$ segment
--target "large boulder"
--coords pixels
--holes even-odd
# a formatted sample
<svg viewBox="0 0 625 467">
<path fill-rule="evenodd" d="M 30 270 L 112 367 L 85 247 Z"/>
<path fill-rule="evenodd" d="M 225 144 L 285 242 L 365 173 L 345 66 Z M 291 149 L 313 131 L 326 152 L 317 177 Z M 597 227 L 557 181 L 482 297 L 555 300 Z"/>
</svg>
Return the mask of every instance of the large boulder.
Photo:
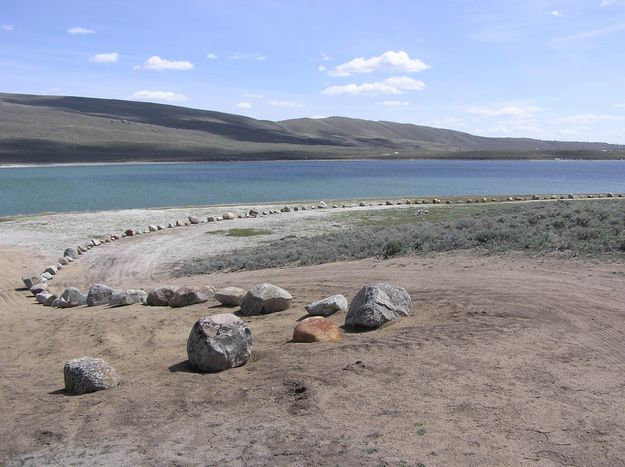
<svg viewBox="0 0 625 467">
<path fill-rule="evenodd" d="M 30 273 L 22 276 L 22 280 L 26 287 L 27 288 L 29 289 L 35 285 L 45 281 L 40 273 Z"/>
<path fill-rule="evenodd" d="M 343 295 L 337 294 L 311 303 L 305 306 L 306 311 L 311 315 L 316 316 L 328 316 L 338 311 L 347 311 L 348 303 L 346 299 Z"/>
<path fill-rule="evenodd" d="M 79 252 L 77 248 L 67 248 L 64 252 L 63 256 L 65 257 L 69 257 L 73 259 L 77 259 L 79 255 Z"/>
<path fill-rule="evenodd" d="M 313 317 L 306 318 L 297 324 L 293 333 L 293 342 L 311 343 L 316 342 L 337 342 L 342 340 L 343 334 L 341 330 L 333 321 L 321 316 L 311 316 Z"/>
<path fill-rule="evenodd" d="M 149 291 L 146 300 L 146 304 L 149 306 L 168 306 L 171 299 L 175 293 L 178 287 L 174 286 L 164 286 Z"/>
<path fill-rule="evenodd" d="M 213 287 L 203 286 L 196 287 L 181 287 L 176 290 L 169 302 L 169 306 L 176 308 L 177 307 L 182 307 L 194 304 L 206 302 L 214 297 L 215 293 Z"/>
<path fill-rule="evenodd" d="M 244 316 L 267 314 L 288 309 L 289 308 L 293 297 L 284 289 L 268 283 L 262 283 L 249 290 L 240 303 L 241 308 L 240 313 Z"/>
<path fill-rule="evenodd" d="M 120 384 L 120 379 L 115 369 L 105 361 L 97 358 L 83 357 L 68 361 L 64 366 L 64 374 L 65 390 L 68 394 L 79 395 L 83 394 L 111 388 Z"/>
<path fill-rule="evenodd" d="M 231 220 L 235 219 L 235 215 L 231 212 L 226 212 L 222 215 L 222 219 L 225 220 Z"/>
<path fill-rule="evenodd" d="M 63 292 L 60 297 L 55 300 L 52 305 L 53 307 L 64 308 L 69 308 L 78 306 L 85 305 L 87 300 L 87 296 L 81 293 L 80 290 L 74 287 L 67 287 Z"/>
<path fill-rule="evenodd" d="M 144 303 L 147 298 L 147 293 L 140 289 L 123 289 L 114 291 L 111 296 L 109 301 L 109 305 L 118 307 L 121 306 L 125 306 L 137 303 Z"/>
<path fill-rule="evenodd" d="M 244 289 L 237 287 L 227 287 L 219 290 L 215 293 L 215 299 L 225 306 L 239 306 L 242 300 L 246 293 Z"/>
<path fill-rule="evenodd" d="M 356 328 L 364 328 L 375 329 L 387 322 L 404 316 L 408 316 L 412 314 L 412 302 L 410 296 L 404 288 L 385 283 L 375 283 L 364 286 L 355 296 L 350 304 L 345 323 L 348 326 Z"/>
<path fill-rule="evenodd" d="M 103 284 L 95 284 L 90 287 L 88 292 L 86 306 L 108 305 L 115 290 L 114 289 Z"/>
<path fill-rule="evenodd" d="M 200 222 L 200 221 L 197 217 L 193 216 L 189 216 L 188 219 L 190 224 L 199 224 Z"/>
<path fill-rule="evenodd" d="M 187 340 L 187 351 L 190 365 L 199 372 L 216 372 L 244 365 L 252 354 L 252 338 L 250 329 L 242 320 L 232 314 L 220 314 L 198 320 L 193 327 Z"/>
</svg>

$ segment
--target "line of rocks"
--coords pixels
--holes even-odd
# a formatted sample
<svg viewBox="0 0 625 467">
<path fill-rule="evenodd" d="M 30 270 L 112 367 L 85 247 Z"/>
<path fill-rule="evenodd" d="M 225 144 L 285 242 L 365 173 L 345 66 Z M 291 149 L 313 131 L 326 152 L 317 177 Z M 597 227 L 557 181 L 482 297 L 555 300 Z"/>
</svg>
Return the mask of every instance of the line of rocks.
<svg viewBox="0 0 625 467">
<path fill-rule="evenodd" d="M 335 295 L 307 304 L 305 308 L 309 315 L 294 327 L 292 342 L 310 343 L 315 342 L 337 342 L 343 340 L 343 330 L 326 317 L 337 312 L 346 312 L 345 327 L 369 330 L 378 328 L 386 323 L 412 314 L 412 300 L 405 289 L 388 283 L 375 283 L 366 285 L 354 296 L 349 305 L 343 295 Z M 231 313 L 224 313 L 198 319 L 193 326 L 187 340 L 187 354 L 190 367 L 199 372 L 215 373 L 244 365 L 252 355 L 252 333 L 248 325 L 239 317 Z M 233 305 L 238 302 L 241 316 L 254 316 L 278 312 L 290 308 L 293 297 L 288 291 L 269 283 L 263 283 L 255 286 L 242 295 L 243 289 L 231 287 L 219 290 L 213 297 L 222 296 L 220 302 Z M 114 387 L 122 382 L 114 368 L 104 360 L 90 357 L 82 357 L 67 362 L 64 366 L 65 393 L 78 395 Z M 211 288 L 195 288 L 193 294 L 188 287 L 177 288 L 171 296 L 171 288 L 159 289 L 153 296 L 159 298 L 159 303 L 170 302 L 177 296 L 193 296 L 193 301 L 207 297 L 197 295 Z M 97 283 L 90 288 L 90 292 L 86 299 L 91 305 L 109 303 L 118 291 Z"/>
</svg>

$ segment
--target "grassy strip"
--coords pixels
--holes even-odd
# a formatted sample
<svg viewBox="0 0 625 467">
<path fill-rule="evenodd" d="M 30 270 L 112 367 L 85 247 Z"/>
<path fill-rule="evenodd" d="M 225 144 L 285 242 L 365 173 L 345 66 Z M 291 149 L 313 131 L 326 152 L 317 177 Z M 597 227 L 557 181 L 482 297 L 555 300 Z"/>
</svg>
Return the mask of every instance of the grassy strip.
<svg viewBox="0 0 625 467">
<path fill-rule="evenodd" d="M 597 257 L 609 254 L 622 256 L 625 252 L 625 202 L 621 200 L 578 202 L 574 201 L 542 202 L 509 205 L 451 206 L 431 208 L 429 214 L 417 216 L 415 210 L 386 210 L 375 213 L 361 214 L 352 219 L 351 227 L 342 231 L 310 237 L 280 239 L 263 246 L 239 250 L 228 255 L 208 256 L 178 263 L 174 267 L 176 274 L 181 276 L 214 272 L 270 268 L 288 265 L 308 265 L 373 257 L 387 258 L 405 254 L 475 249 L 490 253 L 519 252 L 536 255 L 558 253 L 568 257 L 580 256 Z"/>
</svg>

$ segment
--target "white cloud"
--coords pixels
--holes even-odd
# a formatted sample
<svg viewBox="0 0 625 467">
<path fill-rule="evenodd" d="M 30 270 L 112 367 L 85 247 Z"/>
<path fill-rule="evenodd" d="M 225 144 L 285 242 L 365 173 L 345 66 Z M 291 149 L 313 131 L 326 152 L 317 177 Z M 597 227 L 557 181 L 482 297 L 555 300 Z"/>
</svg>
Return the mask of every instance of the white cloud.
<svg viewBox="0 0 625 467">
<path fill-rule="evenodd" d="M 248 102 L 239 102 L 235 104 L 235 108 L 236 107 L 240 109 L 251 109 L 252 107 L 252 103 Z"/>
<path fill-rule="evenodd" d="M 303 104 L 297 102 L 291 101 L 277 101 L 273 100 L 269 102 L 270 107 L 271 106 L 277 107 L 296 108 L 303 107 Z"/>
<path fill-rule="evenodd" d="M 502 117 L 525 118 L 529 118 L 533 117 L 535 113 L 541 111 L 540 107 L 530 106 L 505 106 L 503 107 L 494 109 L 492 108 L 469 108 L 465 110 L 468 113 L 489 117 Z"/>
<path fill-rule="evenodd" d="M 1 29 L 6 32 L 10 32 L 14 31 L 14 25 L 10 24 L 2 24 L 1 26 L 0 24 L 0 29 Z"/>
<path fill-rule="evenodd" d="M 229 59 L 234 60 L 252 60 L 261 61 L 266 59 L 267 57 L 259 52 L 247 53 L 235 52 L 234 54 L 230 55 Z"/>
<path fill-rule="evenodd" d="M 189 100 L 185 95 L 172 92 L 168 91 L 152 90 L 142 90 L 134 93 L 130 96 L 131 99 L 142 100 L 167 101 L 165 102 L 181 102 Z"/>
<path fill-rule="evenodd" d="M 206 58 L 211 59 L 216 59 L 218 58 L 217 54 L 213 53 L 208 53 L 206 56 Z"/>
<path fill-rule="evenodd" d="M 359 57 L 340 65 L 327 73 L 331 76 L 348 76 L 360 73 L 371 73 L 376 71 L 395 72 L 421 72 L 431 67 L 417 58 L 411 59 L 405 51 L 387 51 L 381 55 L 368 58 Z"/>
<path fill-rule="evenodd" d="M 612 0 L 602 0 L 599 5 L 599 6 L 604 7 L 612 5 L 615 2 Z"/>
<path fill-rule="evenodd" d="M 264 95 L 255 93 L 246 93 L 242 95 L 243 98 L 258 99 L 260 99 L 264 97 Z"/>
<path fill-rule="evenodd" d="M 97 54 L 91 57 L 90 58 L 89 60 L 93 62 L 100 63 L 104 63 L 117 62 L 119 57 L 118 53 L 114 52 L 110 52 L 112 53 L 103 53 Z"/>
<path fill-rule="evenodd" d="M 380 102 L 377 103 L 380 105 L 391 107 L 406 107 L 411 105 L 410 102 L 406 101 L 388 100 Z"/>
<path fill-rule="evenodd" d="M 618 121 L 625 120 L 625 116 L 614 115 L 604 114 L 598 114 L 589 113 L 585 114 L 580 114 L 568 116 L 560 119 L 558 121 L 567 123 L 575 125 L 586 125 L 599 122 L 606 121 Z"/>
<path fill-rule="evenodd" d="M 322 91 L 322 94 L 331 96 L 347 94 L 352 95 L 360 95 L 365 94 L 374 95 L 387 94 L 394 95 L 401 94 L 405 91 L 415 91 L 424 89 L 426 85 L 422 81 L 416 80 L 406 76 L 394 76 L 379 82 L 330 86 Z"/>
<path fill-rule="evenodd" d="M 318 71 L 323 72 L 327 70 L 327 68 L 325 66 L 321 65 L 318 67 Z"/>
<path fill-rule="evenodd" d="M 158 56 L 151 56 L 142 66 L 143 69 L 154 70 L 158 71 L 169 70 L 185 71 L 193 69 L 193 64 L 188 61 L 172 61 L 164 59 Z"/>
<path fill-rule="evenodd" d="M 93 34 L 95 31 L 91 29 L 82 27 L 73 27 L 69 29 L 68 28 L 67 33 L 74 35 L 76 35 Z"/>
<path fill-rule="evenodd" d="M 326 54 L 327 53 L 321 52 L 320 53 L 320 59 L 323 61 L 328 61 L 332 58 Z"/>
<path fill-rule="evenodd" d="M 554 10 L 550 13 L 552 16 L 559 17 L 563 16 L 561 12 L 557 10 Z"/>
<path fill-rule="evenodd" d="M 614 108 L 621 109 L 625 109 L 625 104 L 614 104 L 612 107 Z"/>
</svg>

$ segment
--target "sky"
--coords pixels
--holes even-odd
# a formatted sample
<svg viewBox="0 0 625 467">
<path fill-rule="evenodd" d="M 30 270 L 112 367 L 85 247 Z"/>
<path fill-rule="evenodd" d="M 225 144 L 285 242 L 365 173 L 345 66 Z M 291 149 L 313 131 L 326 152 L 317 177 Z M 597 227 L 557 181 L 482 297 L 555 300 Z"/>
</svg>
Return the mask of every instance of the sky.
<svg viewBox="0 0 625 467">
<path fill-rule="evenodd" d="M 1 0 L 0 5 L 0 92 L 97 97 L 157 102 L 232 113 L 276 121 L 294 118 L 339 116 L 417 124 L 457 130 L 485 136 L 542 138 L 547 140 L 600 141 L 625 144 L 625 0 L 510 1 L 294 0 L 179 0 L 175 1 L 147 0 Z"/>
</svg>

